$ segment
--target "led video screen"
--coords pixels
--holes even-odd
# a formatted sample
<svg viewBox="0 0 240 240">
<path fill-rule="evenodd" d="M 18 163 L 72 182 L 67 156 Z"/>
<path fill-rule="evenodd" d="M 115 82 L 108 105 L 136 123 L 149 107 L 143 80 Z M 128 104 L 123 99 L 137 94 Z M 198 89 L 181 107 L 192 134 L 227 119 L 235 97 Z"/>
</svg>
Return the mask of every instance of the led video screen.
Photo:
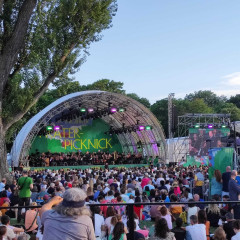
<svg viewBox="0 0 240 240">
<path fill-rule="evenodd" d="M 190 128 L 189 131 L 189 155 L 192 156 L 207 156 L 208 154 L 208 150 L 212 148 L 219 148 L 226 147 L 226 141 L 222 142 L 222 138 L 226 137 L 230 135 L 230 129 L 228 128 L 208 129 L 192 128 Z"/>
</svg>

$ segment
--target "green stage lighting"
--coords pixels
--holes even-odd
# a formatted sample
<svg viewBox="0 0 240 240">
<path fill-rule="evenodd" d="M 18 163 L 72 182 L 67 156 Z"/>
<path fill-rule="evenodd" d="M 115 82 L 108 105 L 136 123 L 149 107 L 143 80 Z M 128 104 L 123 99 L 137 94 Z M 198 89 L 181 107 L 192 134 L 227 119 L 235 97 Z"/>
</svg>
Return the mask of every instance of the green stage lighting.
<svg viewBox="0 0 240 240">
<path fill-rule="evenodd" d="M 80 112 L 84 113 L 85 111 L 86 113 L 86 108 L 80 108 Z"/>
<path fill-rule="evenodd" d="M 194 128 L 200 128 L 200 125 L 199 124 L 195 124 Z"/>
<path fill-rule="evenodd" d="M 51 126 L 47 126 L 46 129 L 48 131 L 52 131 L 53 129 L 53 127 Z"/>
<path fill-rule="evenodd" d="M 145 130 L 151 130 L 153 128 L 151 126 L 147 126 L 146 125 Z"/>
<path fill-rule="evenodd" d="M 221 128 L 226 128 L 227 126 L 226 125 L 222 125 Z"/>
<path fill-rule="evenodd" d="M 119 108 L 119 112 L 124 112 L 126 110 L 123 108 Z"/>
</svg>

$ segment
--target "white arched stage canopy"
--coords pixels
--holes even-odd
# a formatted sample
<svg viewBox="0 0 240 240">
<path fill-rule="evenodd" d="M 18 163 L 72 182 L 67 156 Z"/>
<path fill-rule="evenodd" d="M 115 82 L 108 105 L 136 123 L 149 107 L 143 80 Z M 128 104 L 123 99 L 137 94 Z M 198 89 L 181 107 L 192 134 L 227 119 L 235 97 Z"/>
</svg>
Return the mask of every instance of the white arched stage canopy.
<svg viewBox="0 0 240 240">
<path fill-rule="evenodd" d="M 143 154 L 150 156 L 158 156 L 162 161 L 166 161 L 166 147 L 165 138 L 162 127 L 150 110 L 140 103 L 133 99 L 121 94 L 113 93 L 102 91 L 85 91 L 81 92 L 78 92 L 67 95 L 57 100 L 45 108 L 28 121 L 23 127 L 15 139 L 11 152 L 11 166 L 18 166 L 21 161 L 25 166 L 25 162 L 32 144 L 35 138 L 41 129 L 56 120 L 56 116 L 73 109 L 80 109 L 80 107 L 90 108 L 105 109 L 109 107 L 109 103 L 113 106 L 118 108 L 121 107 L 127 110 L 123 112 L 116 112 L 116 113 L 103 116 L 100 117 L 103 120 L 115 129 L 120 128 L 124 125 L 126 127 L 136 125 L 148 125 L 152 126 L 152 129 L 147 131 L 125 132 L 117 135 L 118 138 L 122 147 L 123 152 L 127 153 L 131 151 L 138 152 L 139 148 L 137 147 L 140 141 Z"/>
</svg>

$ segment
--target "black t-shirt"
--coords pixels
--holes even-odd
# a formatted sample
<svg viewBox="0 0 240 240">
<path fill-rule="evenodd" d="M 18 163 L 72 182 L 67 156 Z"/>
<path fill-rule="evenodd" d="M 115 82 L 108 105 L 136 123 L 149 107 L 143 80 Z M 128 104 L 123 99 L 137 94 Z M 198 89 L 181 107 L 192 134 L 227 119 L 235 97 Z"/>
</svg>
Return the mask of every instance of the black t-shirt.
<svg viewBox="0 0 240 240">
<path fill-rule="evenodd" d="M 186 230 L 185 230 L 181 228 L 176 227 L 171 230 L 175 235 L 176 240 L 185 240 L 186 236 Z"/>
<path fill-rule="evenodd" d="M 228 222 L 224 224 L 223 223 L 223 228 L 227 236 L 227 240 L 231 240 L 232 236 L 236 235 L 235 234 L 234 229 L 233 231 L 232 222 L 234 221 L 230 221 Z"/>
<path fill-rule="evenodd" d="M 136 231 L 134 231 L 134 240 L 143 239 L 145 239 L 144 235 Z M 131 237 L 130 236 L 128 232 L 127 235 L 127 240 L 133 240 L 129 238 Z"/>
<path fill-rule="evenodd" d="M 222 174 L 223 185 L 222 183 L 223 187 L 222 190 L 225 192 L 229 192 L 228 188 L 228 184 L 231 177 L 231 172 L 226 172 Z"/>
</svg>

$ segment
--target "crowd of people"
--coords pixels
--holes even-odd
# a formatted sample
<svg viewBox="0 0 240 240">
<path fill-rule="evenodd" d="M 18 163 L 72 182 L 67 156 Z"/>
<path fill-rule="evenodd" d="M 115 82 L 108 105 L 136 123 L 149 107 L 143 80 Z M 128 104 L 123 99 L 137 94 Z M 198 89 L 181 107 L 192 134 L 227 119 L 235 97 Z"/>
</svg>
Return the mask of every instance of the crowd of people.
<svg viewBox="0 0 240 240">
<path fill-rule="evenodd" d="M 103 152 L 99 150 L 98 152 L 94 152 L 92 153 L 88 152 L 84 153 L 80 152 L 62 153 L 50 153 L 52 152 L 41 153 L 37 152 L 28 156 L 27 162 L 30 167 L 55 166 L 67 166 L 88 165 L 95 165 L 116 164 L 114 165 L 121 164 L 134 164 L 147 163 L 147 159 L 143 158 L 141 153 L 136 154 L 128 153 L 129 154 L 114 152 L 115 153 Z"/>
<path fill-rule="evenodd" d="M 228 200 L 237 201 L 240 193 L 240 177 L 229 165 L 223 175 L 219 170 L 215 170 L 214 175 L 209 180 L 208 167 L 181 167 L 151 166 L 147 168 L 141 167 L 131 168 L 97 169 L 91 168 L 83 170 L 63 170 L 19 171 L 12 172 L 13 182 L 9 185 L 4 178 L 0 184 L 0 207 L 23 206 L 33 206 L 22 210 L 1 209 L 0 239 L 27 239 L 31 236 L 35 236 L 38 240 L 72 239 L 105 240 L 140 240 L 144 239 L 157 240 L 209 240 L 213 238 L 217 240 L 240 240 L 240 204 L 228 204 Z M 134 212 L 134 239 L 131 239 L 130 230 L 132 225 L 129 219 L 129 207 L 123 203 L 132 203 Z M 11 225 L 10 218 L 16 218 L 19 224 L 24 224 L 24 228 Z M 206 196 L 210 196 L 208 200 L 224 202 L 220 204 L 214 203 L 208 205 L 203 203 Z M 104 204 L 111 203 L 111 206 L 97 204 Z"/>
</svg>

